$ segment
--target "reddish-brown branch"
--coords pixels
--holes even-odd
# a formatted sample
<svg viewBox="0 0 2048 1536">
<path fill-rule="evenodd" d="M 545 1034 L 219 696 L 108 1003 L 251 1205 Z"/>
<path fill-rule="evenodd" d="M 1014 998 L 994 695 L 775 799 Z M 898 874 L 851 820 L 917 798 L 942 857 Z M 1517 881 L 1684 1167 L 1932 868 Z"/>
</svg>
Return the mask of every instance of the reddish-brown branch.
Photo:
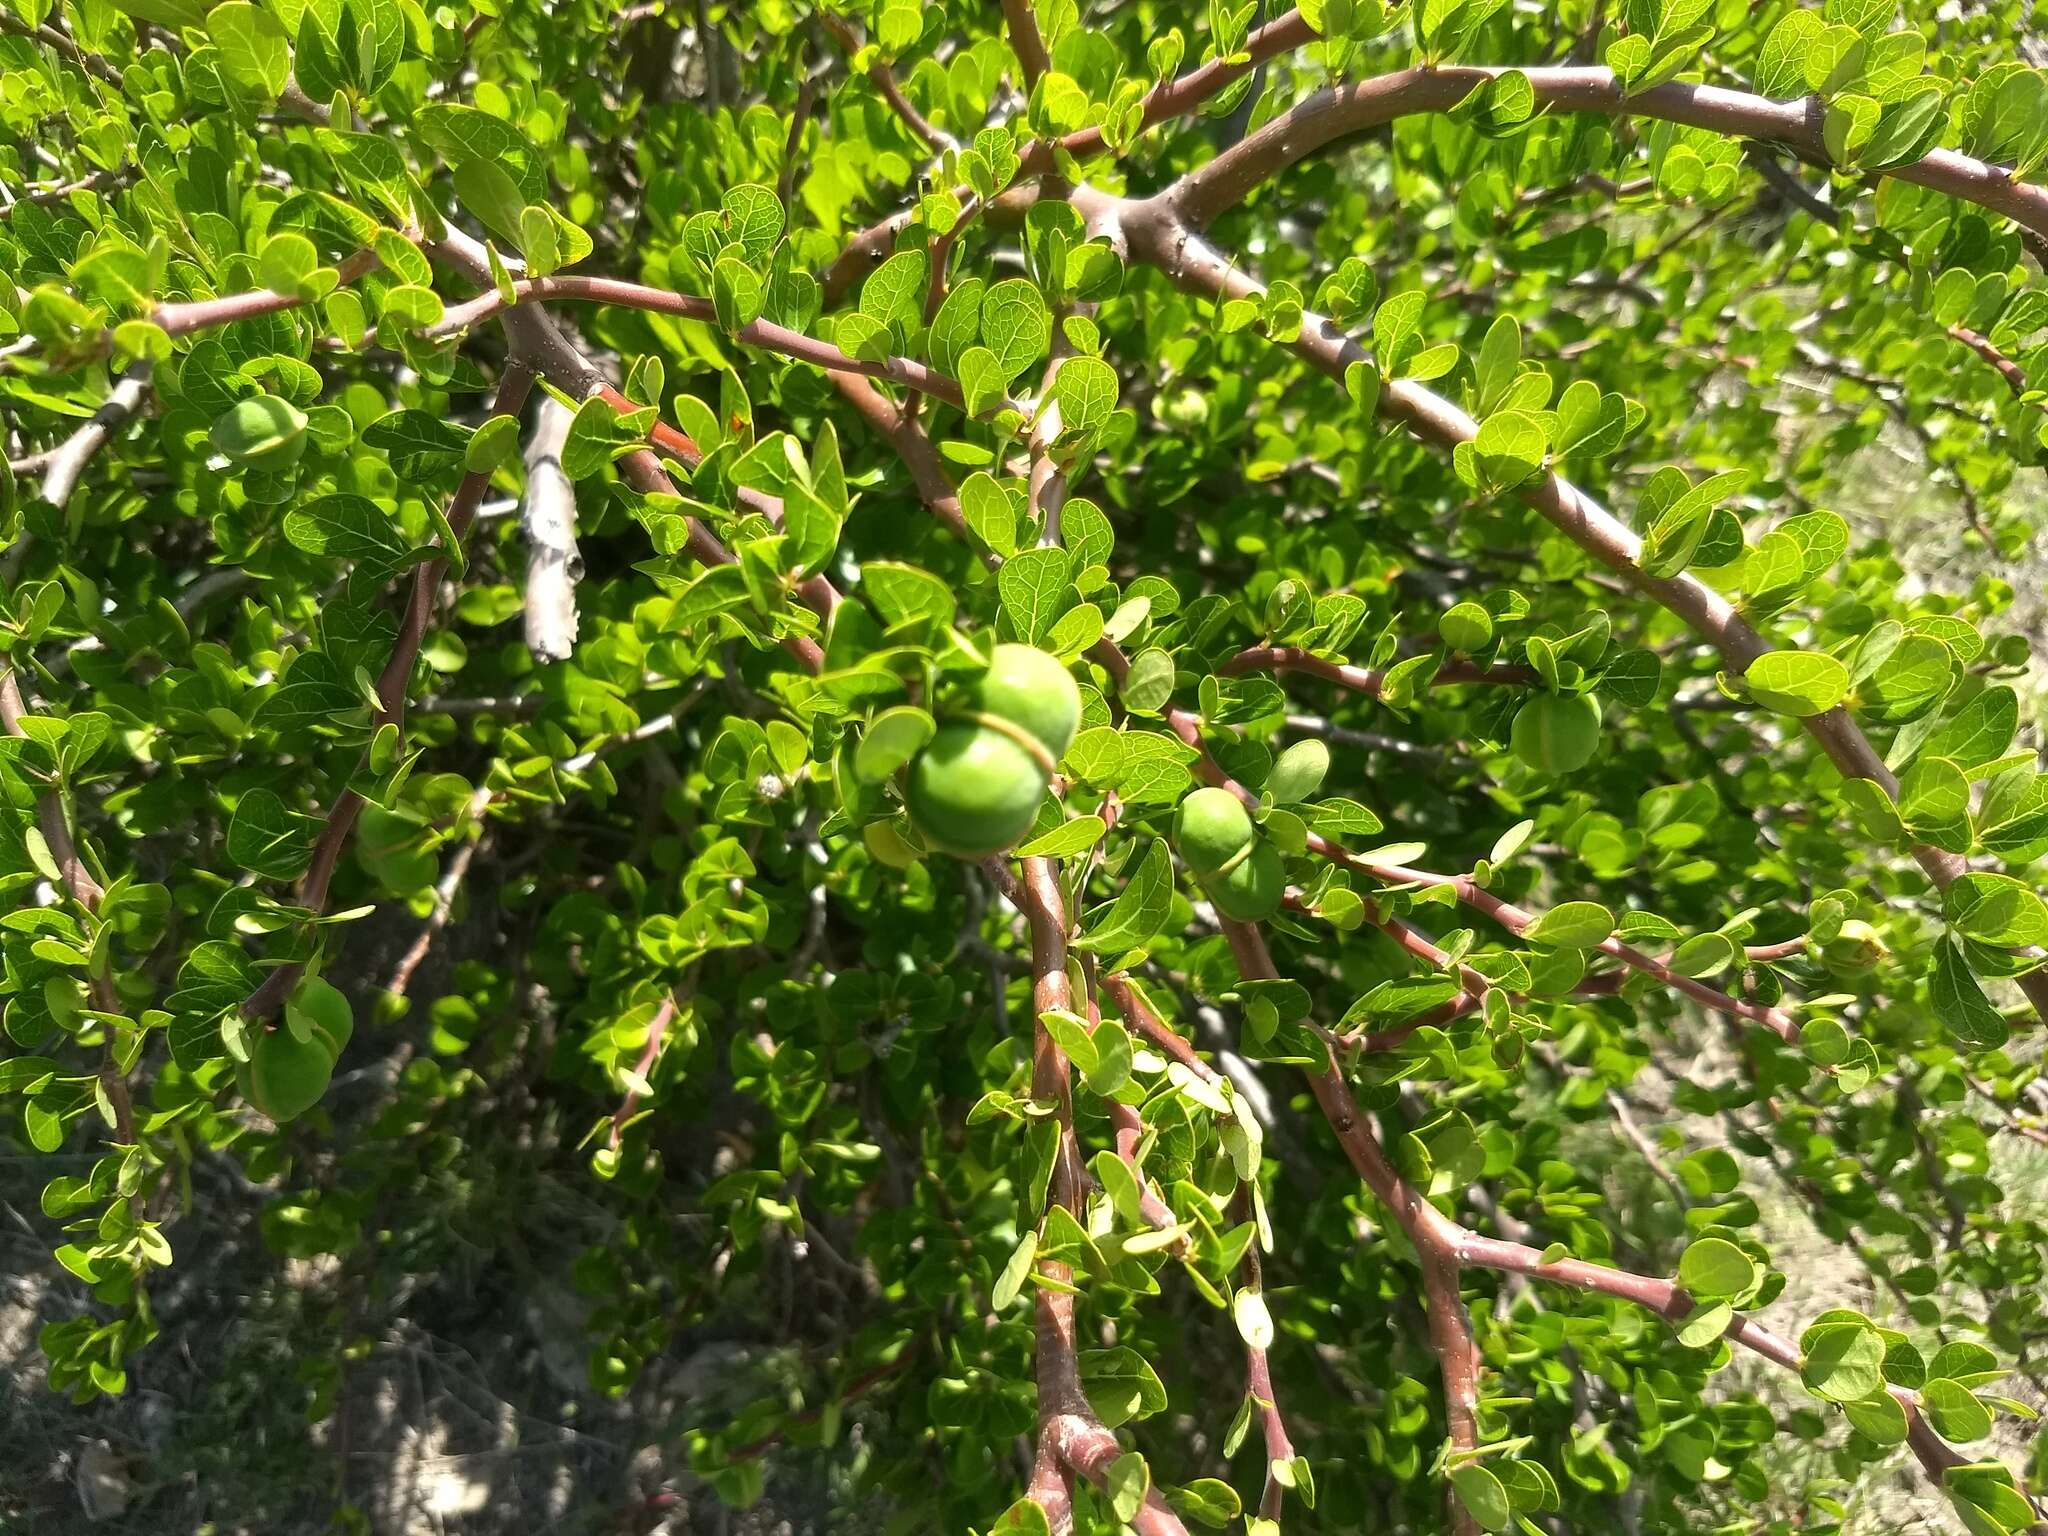
<svg viewBox="0 0 2048 1536">
<path fill-rule="evenodd" d="M 1638 1274 L 1576 1258 L 1546 1259 L 1544 1252 L 1528 1245 L 1475 1232 L 1430 1205 L 1389 1163 L 1334 1063 L 1308 1074 L 1318 1104 L 1359 1176 L 1401 1224 L 1425 1262 L 1425 1284 L 1431 1283 L 1431 1255 L 1439 1269 L 1434 1284 L 1455 1294 L 1458 1272 L 1469 1267 L 1492 1269 L 1629 1301 L 1652 1310 L 1671 1323 L 1683 1322 L 1695 1310 L 1692 1298 L 1672 1280 Z M 1936 1486 L 1944 1486 L 1945 1471 L 1969 1460 L 1938 1436 L 1919 1411 L 1917 1393 L 1892 1385 L 1887 1389 L 1905 1413 L 1910 1448 Z M 1737 1315 L 1727 1327 L 1727 1340 L 1789 1370 L 1800 1371 L 1804 1359 L 1795 1343 L 1752 1318 Z M 1271 960 L 1256 929 L 1230 933 L 1233 950 L 1247 975 L 1272 974 Z"/>
<path fill-rule="evenodd" d="M 1081 1163 L 1073 1128 L 1069 1062 L 1039 1018 L 1048 1009 L 1072 1010 L 1074 1001 L 1067 966 L 1067 916 L 1055 862 L 1035 856 L 1020 861 L 1020 875 L 1014 880 L 996 859 L 987 862 L 1000 887 L 1025 916 L 1031 935 L 1034 1015 L 1032 1066 L 1033 1098 L 1056 1105 L 1058 1139 L 1046 1199 L 1080 1217 L 1083 1191 Z M 1036 1268 L 1059 1288 L 1035 1287 L 1039 1449 L 1031 1492 L 1054 1515 L 1065 1485 L 1059 1471 L 1105 1484 L 1110 1466 L 1123 1452 L 1115 1436 L 1103 1426 L 1088 1401 L 1079 1377 L 1074 1297 L 1063 1289 L 1072 1279 L 1069 1266 L 1041 1259 Z M 1154 1489 L 1130 1524 L 1142 1536 L 1185 1536 L 1185 1527 Z"/>
<path fill-rule="evenodd" d="M 1002 0 L 1002 8 L 1011 45 L 1022 72 L 1024 88 L 1028 95 L 1041 76 L 1049 70 L 1051 61 L 1036 18 L 1033 0 Z"/>
<path fill-rule="evenodd" d="M 1461 1290 L 1457 1241 L 1463 1230 L 1437 1210 L 1386 1161 L 1371 1131 L 1361 1117 L 1336 1063 L 1327 1057 L 1319 1068 L 1304 1068 L 1311 1090 L 1360 1176 L 1395 1219 L 1416 1250 L 1422 1271 L 1425 1307 L 1432 1344 L 1442 1370 L 1449 1440 L 1454 1452 L 1471 1452 L 1479 1446 L 1477 1411 L 1479 1362 Z M 1222 925 L 1240 970 L 1247 980 L 1278 980 L 1278 973 L 1258 927 L 1226 919 Z M 1447 1490 L 1452 1529 L 1461 1536 L 1477 1536 L 1480 1527 L 1461 1501 Z"/>
<path fill-rule="evenodd" d="M 1960 324 L 1948 326 L 1947 334 L 1969 348 L 1998 372 L 2014 396 L 2023 397 L 2030 388 L 2024 367 L 2006 354 L 1987 337 Z"/>
<path fill-rule="evenodd" d="M 1326 145 L 1410 114 L 1448 111 L 1485 82 L 1506 72 L 1504 67 L 1442 66 L 1411 68 L 1321 91 L 1272 119 L 1180 181 L 1166 193 L 1180 219 L 1197 230 L 1238 203 L 1256 187 Z M 1813 164 L 1830 165 L 1815 100 L 1776 101 L 1741 91 L 1677 80 L 1628 96 L 1602 67 L 1520 68 L 1534 92 L 1535 108 L 1659 119 L 1735 137 L 1784 144 Z M 1936 150 L 1917 161 L 1887 168 L 1878 174 L 1926 186 L 2001 214 L 2035 233 L 2048 236 L 2048 188 L 2016 180 L 2005 169 L 1949 150 Z"/>
<path fill-rule="evenodd" d="M 626 1124 L 630 1121 L 638 1102 L 639 1092 L 638 1083 L 648 1081 L 663 1046 L 668 1028 L 678 1010 L 677 1000 L 672 992 L 664 996 L 649 1026 L 647 1040 L 632 1073 L 636 1083 L 630 1086 L 612 1119 L 609 1135 L 609 1145 L 614 1152 L 619 1148 Z"/>
<path fill-rule="evenodd" d="M 867 76 L 895 113 L 933 155 L 941 154 L 959 148 L 953 136 L 937 128 L 908 100 L 888 63 L 877 59 L 866 68 Z M 829 13 L 822 13 L 822 21 L 850 60 L 860 52 L 863 43 L 842 19 Z"/>
<path fill-rule="evenodd" d="M 1294 10 L 1253 31 L 1238 54 L 1210 61 L 1151 92 L 1143 103 L 1141 132 L 1168 120 L 1188 115 L 1268 59 L 1314 40 L 1315 34 Z M 822 282 L 825 308 L 833 308 L 888 252 L 898 234 L 914 220 L 915 208 L 901 210 L 861 231 L 846 244 Z M 1018 187 L 1054 169 L 1062 152 L 1079 160 L 1104 153 L 1106 146 L 1099 126 L 1073 132 L 1057 142 L 1036 139 L 1023 150 L 1014 184 Z M 971 188 L 956 188 L 954 194 L 965 203 L 973 196 Z"/>
<path fill-rule="evenodd" d="M 373 717 L 373 730 L 391 722 L 404 730 L 406 688 L 432 618 L 435 598 L 453 552 L 462 545 L 491 479 L 489 471 L 467 472 L 449 501 L 446 517 L 452 547 L 444 548 L 436 557 L 416 567 L 401 616 L 399 632 L 377 684 L 378 708 Z M 354 788 L 346 788 L 336 800 L 316 840 L 312 859 L 298 892 L 298 903 L 316 914 L 325 910 L 330 884 L 365 801 Z M 276 1011 L 304 971 L 303 963 L 295 962 L 274 968 L 241 1007 L 242 1015 L 251 1020 L 265 1019 Z M 519 415 L 534 381 L 534 371 L 515 359 L 506 366 L 493 407 L 493 415 Z"/>
<path fill-rule="evenodd" d="M 96 914 L 105 892 L 87 864 L 72 835 L 61 795 L 54 786 L 37 797 L 38 825 L 65 892 L 88 916 Z M 113 1023 L 101 1021 L 107 1042 L 98 1074 L 113 1116 L 116 1142 L 131 1147 L 136 1144 L 132 1102 L 126 1078 L 116 1063 Z M 13 667 L 0 660 L 0 724 L 10 736 L 26 737 L 22 719 L 27 712 Z M 95 1010 L 118 1017 L 123 1009 L 111 980 L 96 959 L 89 972 L 89 986 Z M 141 1212 L 141 1194 L 131 1197 L 131 1209 Z"/>
<path fill-rule="evenodd" d="M 466 838 L 450 859 L 448 867 L 435 889 L 434 902 L 427 919 L 386 983 L 384 990 L 398 997 L 404 996 L 414 975 L 449 919 L 458 893 L 482 840 L 481 833 Z M 481 817 L 495 795 L 489 788 L 480 788 L 473 792 L 466 809 L 466 818 L 472 822 Z"/>
<path fill-rule="evenodd" d="M 1260 1505 L 1260 1515 L 1267 1520 L 1279 1521 L 1287 1487 L 1277 1469 L 1293 1460 L 1295 1453 L 1277 1397 L 1267 1349 L 1246 1341 L 1246 1388 L 1254 1416 L 1259 1421 L 1267 1453 L 1268 1469 Z M 1257 1237 L 1247 1247 L 1241 1267 L 1246 1288 L 1256 1293 L 1263 1292 L 1263 1277 Z M 1254 1220 L 1249 1193 L 1241 1182 L 1235 1204 L 1239 1222 Z"/>
<path fill-rule="evenodd" d="M 300 307 L 308 301 L 300 297 L 265 288 L 211 298 L 159 305 L 149 318 L 174 337 Z M 339 283 L 343 285 L 354 281 L 380 265 L 374 251 L 365 246 L 338 263 Z"/>
<path fill-rule="evenodd" d="M 1138 1107 L 1109 1098 L 1103 1103 L 1113 1131 L 1115 1153 L 1130 1173 L 1137 1187 L 1140 1215 L 1158 1231 L 1171 1231 L 1179 1225 L 1171 1208 L 1157 1192 L 1138 1159 L 1137 1149 L 1145 1134 L 1145 1124 Z M 1082 968 L 1086 994 L 1086 1017 L 1092 1032 L 1101 1026 L 1101 1015 L 1097 992 L 1099 984 L 1095 956 L 1083 955 Z M 1192 1245 L 1184 1233 L 1170 1246 L 1173 1253 L 1183 1257 Z"/>
<path fill-rule="evenodd" d="M 1237 676 L 1253 671 L 1300 672 L 1320 677 L 1352 690 L 1378 697 L 1384 687 L 1385 671 L 1330 661 L 1297 647 L 1270 645 L 1245 648 L 1222 665 L 1220 675 Z M 1468 661 L 1447 658 L 1438 668 L 1431 681 L 1437 686 L 1464 684 L 1533 685 L 1540 680 L 1530 667 L 1512 664 L 1484 666 Z"/>
<path fill-rule="evenodd" d="M 457 334 L 522 302 L 580 300 L 716 323 L 716 308 L 709 299 L 614 278 L 572 275 L 520 280 L 512 284 L 513 306 L 495 287 L 446 310 L 442 319 L 426 334 L 435 338 Z M 732 333 L 737 341 L 833 371 L 883 379 L 939 398 L 959 408 L 964 404 L 958 382 L 916 361 L 895 356 L 872 362 L 852 358 L 830 343 L 765 320 L 755 320 Z"/>
</svg>

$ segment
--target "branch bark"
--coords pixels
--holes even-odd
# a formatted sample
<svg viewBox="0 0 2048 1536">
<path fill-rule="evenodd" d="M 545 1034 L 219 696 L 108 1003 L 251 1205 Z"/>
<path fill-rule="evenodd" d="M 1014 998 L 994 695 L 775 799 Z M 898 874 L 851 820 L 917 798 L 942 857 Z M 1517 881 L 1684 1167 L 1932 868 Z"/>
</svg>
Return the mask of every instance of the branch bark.
<svg viewBox="0 0 2048 1536">
<path fill-rule="evenodd" d="M 1460 1263 L 1456 1245 L 1460 1229 L 1406 1182 L 1382 1156 L 1377 1142 L 1359 1114 L 1335 1061 L 1327 1058 L 1319 1068 L 1304 1068 L 1311 1090 L 1359 1174 L 1415 1247 L 1421 1267 L 1431 1345 L 1438 1358 L 1443 1379 L 1448 1437 L 1453 1453 L 1476 1451 L 1480 1441 L 1477 1416 L 1479 1363 L 1467 1310 L 1460 1291 Z M 1222 926 L 1240 970 L 1247 980 L 1278 980 L 1278 973 L 1258 927 L 1225 918 Z M 1479 1523 L 1447 1486 L 1446 1493 L 1452 1530 L 1459 1536 L 1478 1536 Z"/>
<path fill-rule="evenodd" d="M 573 652 L 579 629 L 576 587 L 584 569 L 576 540 L 576 507 L 573 484 L 563 469 L 559 458 L 575 415 L 551 395 L 541 402 L 524 456 L 528 481 L 521 507 L 521 526 L 528 545 L 523 611 L 525 643 L 538 661 L 565 661 Z"/>
<path fill-rule="evenodd" d="M 1079 1474 L 1102 1486 L 1123 1448 L 1094 1412 L 1080 1383 L 1074 1301 L 1069 1267 L 1041 1260 L 1036 1268 L 1058 1288 L 1034 1287 L 1039 1438 L 1031 1493 L 1051 1516 L 1070 1505 L 1070 1477 Z M 1072 1011 L 1074 1000 L 1067 968 L 1067 917 L 1056 864 L 1046 857 L 1020 859 L 1020 876 L 1012 880 L 999 861 L 988 861 L 1000 887 L 1025 916 L 1031 934 L 1034 1014 L 1032 1065 L 1033 1097 L 1056 1105 L 1058 1140 L 1046 1199 L 1082 1218 L 1082 1171 L 1073 1125 L 1069 1062 L 1039 1018 L 1048 1009 Z M 1184 1525 L 1154 1488 L 1129 1524 L 1141 1536 L 1187 1536 Z"/>
<path fill-rule="evenodd" d="M 1179 220 L 1201 229 L 1277 173 L 1331 143 L 1411 114 L 1448 111 L 1483 83 L 1509 71 L 1501 66 L 1414 67 L 1321 91 L 1274 118 L 1163 193 Z M 1561 66 L 1519 70 L 1533 88 L 1536 109 L 1653 118 L 1736 137 L 1783 144 L 1814 165 L 1830 166 L 1817 98 L 1780 102 L 1738 90 L 1674 80 L 1629 97 L 1606 68 Z M 2002 215 L 2038 235 L 2048 235 L 2048 188 L 2016 180 L 2003 168 L 1948 150 L 1936 150 L 1918 160 L 1876 173 L 1926 186 Z"/>
</svg>

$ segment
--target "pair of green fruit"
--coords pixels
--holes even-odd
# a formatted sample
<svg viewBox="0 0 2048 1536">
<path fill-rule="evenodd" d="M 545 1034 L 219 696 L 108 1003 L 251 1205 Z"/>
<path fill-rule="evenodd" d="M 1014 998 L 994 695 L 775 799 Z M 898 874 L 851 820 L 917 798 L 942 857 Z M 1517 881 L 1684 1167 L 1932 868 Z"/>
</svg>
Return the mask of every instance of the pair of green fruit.
<svg viewBox="0 0 2048 1536">
<path fill-rule="evenodd" d="M 928 847 L 964 858 L 980 858 L 1012 848 L 1033 827 L 1051 777 L 1078 730 L 1082 698 L 1072 676 L 1056 657 L 1028 645 L 1002 644 L 995 647 L 990 668 L 944 703 L 934 736 L 909 764 L 904 795 L 911 821 Z M 1220 912 L 1238 920 L 1257 921 L 1273 915 L 1285 887 L 1279 854 L 1258 834 L 1245 807 L 1228 791 L 1208 787 L 1186 796 L 1176 815 L 1176 844 Z"/>
<path fill-rule="evenodd" d="M 1025 644 L 996 645 L 990 667 L 943 702 L 935 734 L 910 763 L 903 795 L 912 822 L 928 847 L 963 858 L 978 859 L 1011 847 L 1030 831 L 1056 767 L 1078 730 L 1082 710 L 1079 688 L 1058 658 Z"/>
<path fill-rule="evenodd" d="M 294 999 L 287 1004 L 285 1025 L 259 1035 L 252 1044 L 249 1059 L 236 1067 L 237 1086 L 244 1099 L 275 1121 L 291 1121 L 312 1108 L 323 1097 L 340 1054 L 353 1032 L 352 1010 L 340 992 L 324 981 L 314 977 L 302 983 Z"/>
</svg>

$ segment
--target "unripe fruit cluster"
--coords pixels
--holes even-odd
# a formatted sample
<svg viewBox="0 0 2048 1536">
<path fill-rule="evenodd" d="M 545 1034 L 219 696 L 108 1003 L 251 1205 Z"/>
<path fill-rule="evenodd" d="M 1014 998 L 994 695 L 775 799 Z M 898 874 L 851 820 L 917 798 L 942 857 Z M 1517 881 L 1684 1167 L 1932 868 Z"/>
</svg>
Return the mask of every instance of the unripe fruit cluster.
<svg viewBox="0 0 2048 1536">
<path fill-rule="evenodd" d="M 292 468 L 302 457 L 306 446 L 307 415 L 288 401 L 274 395 L 260 395 L 240 401 L 214 421 L 209 433 L 209 443 L 229 460 L 243 467 L 276 473 Z"/>
<path fill-rule="evenodd" d="M 288 1009 L 287 1025 L 259 1035 L 251 1045 L 250 1059 L 236 1067 L 237 1086 L 243 1098 L 277 1122 L 291 1121 L 317 1104 L 328 1087 L 336 1061 L 353 1033 L 352 1012 L 340 992 L 316 977 L 304 983 Z M 306 1039 L 299 1039 L 291 1026 L 294 1020 L 308 1031 Z"/>
<path fill-rule="evenodd" d="M 911 821 L 929 847 L 963 858 L 980 858 L 1012 847 L 1031 829 L 1055 768 L 1078 730 L 1082 699 L 1073 678 L 1056 657 L 1028 645 L 999 644 L 987 671 L 942 704 L 935 734 L 909 765 L 904 797 Z"/>
<path fill-rule="evenodd" d="M 1183 860 L 1201 883 L 1213 906 L 1225 917 L 1244 922 L 1264 921 L 1277 911 L 1284 893 L 1285 875 L 1279 854 L 1256 828 L 1245 805 L 1231 791 L 1206 786 L 1187 795 L 1176 811 L 1174 840 Z"/>
</svg>

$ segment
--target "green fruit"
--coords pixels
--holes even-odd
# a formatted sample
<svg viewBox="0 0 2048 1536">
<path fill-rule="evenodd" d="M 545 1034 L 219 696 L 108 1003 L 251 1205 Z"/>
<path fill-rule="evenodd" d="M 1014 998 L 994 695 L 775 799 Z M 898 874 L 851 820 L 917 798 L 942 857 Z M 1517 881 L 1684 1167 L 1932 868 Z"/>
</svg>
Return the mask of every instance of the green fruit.
<svg viewBox="0 0 2048 1536">
<path fill-rule="evenodd" d="M 1206 787 L 1195 790 L 1183 799 L 1176 812 L 1173 841 L 1184 863 L 1199 877 L 1205 878 L 1228 865 L 1257 835 L 1247 808 L 1234 794 L 1222 788 Z"/>
<path fill-rule="evenodd" d="M 1080 691 L 1068 669 L 1054 656 L 1030 646 L 1006 643 L 996 646 L 989 670 L 962 691 L 955 706 L 943 712 L 949 718 L 965 712 L 991 715 L 1020 727 L 1040 743 L 1054 764 L 1065 753 L 1078 729 L 1081 711 Z"/>
<path fill-rule="evenodd" d="M 285 1006 L 287 1028 L 294 1034 L 302 1033 L 322 1045 L 331 1060 L 337 1059 L 353 1035 L 353 1013 L 344 995 L 329 983 L 317 976 L 303 980 Z"/>
<path fill-rule="evenodd" d="M 288 401 L 273 395 L 261 395 L 240 401 L 214 421 L 208 439 L 216 450 L 239 465 L 274 472 L 290 468 L 303 456 L 306 445 L 307 416 Z"/>
<path fill-rule="evenodd" d="M 1206 878 L 1202 882 L 1212 904 L 1222 916 L 1243 922 L 1259 922 L 1271 917 L 1278 910 L 1284 894 L 1285 876 L 1282 860 L 1274 848 L 1262 838 L 1252 846 L 1248 854 L 1221 876 Z"/>
<path fill-rule="evenodd" d="M 863 830 L 864 843 L 870 855 L 883 865 L 899 870 L 911 868 L 920 861 L 920 855 L 903 837 L 892 821 L 876 821 L 868 824 Z"/>
<path fill-rule="evenodd" d="M 1880 933 L 1868 923 L 1856 918 L 1843 921 L 1836 934 L 1821 947 L 1821 958 L 1826 969 L 1838 979 L 1853 980 L 1869 976 L 1890 952 Z"/>
<path fill-rule="evenodd" d="M 1079 689 L 1059 659 L 1027 645 L 998 644 L 988 671 L 944 702 L 937 732 L 909 765 L 904 800 L 917 831 L 932 849 L 976 859 L 1009 848 L 1030 830 L 1055 766 L 1078 730 L 1081 707 Z"/>
<path fill-rule="evenodd" d="M 1516 716 L 1511 729 L 1511 744 L 1515 755 L 1532 768 L 1552 775 L 1570 773 L 1590 762 L 1598 749 L 1602 716 L 1598 701 L 1590 695 L 1570 696 L 1539 694 L 1524 704 Z"/>
<path fill-rule="evenodd" d="M 329 1085 L 336 1057 L 328 1048 L 329 1040 L 322 1034 L 303 1042 L 296 1039 L 286 1027 L 263 1034 L 253 1044 L 250 1060 L 237 1067 L 237 1084 L 245 1100 L 278 1122 L 291 1121 L 317 1104 Z"/>
<path fill-rule="evenodd" d="M 1182 858 L 1201 883 L 1212 904 L 1225 917 L 1253 923 L 1270 917 L 1279 907 L 1286 883 L 1281 856 L 1258 832 L 1246 807 L 1232 792 L 1218 787 L 1203 787 L 1185 797 L 1176 811 L 1174 841 Z"/>
<path fill-rule="evenodd" d="M 910 765 L 905 791 L 905 804 L 919 833 L 930 847 L 965 858 L 979 858 L 1009 848 L 1030 830 L 1046 790 L 1047 774 L 1037 759 L 1019 742 L 991 726 L 957 719 L 944 724 Z"/>
</svg>

